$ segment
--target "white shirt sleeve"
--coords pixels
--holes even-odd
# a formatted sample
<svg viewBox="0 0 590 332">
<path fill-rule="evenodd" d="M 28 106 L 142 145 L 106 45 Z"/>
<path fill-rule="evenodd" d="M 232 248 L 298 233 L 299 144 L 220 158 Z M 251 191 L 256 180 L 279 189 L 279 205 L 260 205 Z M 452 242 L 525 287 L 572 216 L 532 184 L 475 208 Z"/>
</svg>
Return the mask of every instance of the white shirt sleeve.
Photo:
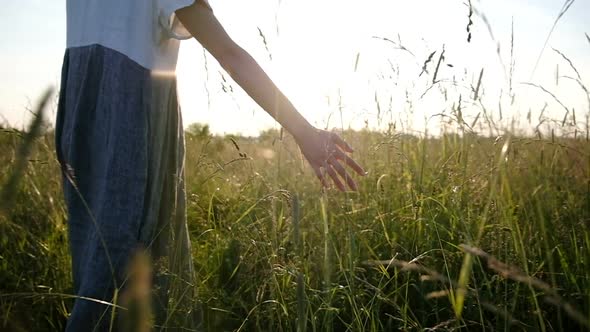
<svg viewBox="0 0 590 332">
<path fill-rule="evenodd" d="M 201 1 L 209 7 L 209 4 L 207 0 L 156 0 L 158 12 L 158 17 L 159 23 L 163 30 L 166 37 L 181 40 L 192 38 L 191 35 L 188 31 L 178 19 L 175 14 L 176 10 L 192 5 L 196 1 Z"/>
</svg>

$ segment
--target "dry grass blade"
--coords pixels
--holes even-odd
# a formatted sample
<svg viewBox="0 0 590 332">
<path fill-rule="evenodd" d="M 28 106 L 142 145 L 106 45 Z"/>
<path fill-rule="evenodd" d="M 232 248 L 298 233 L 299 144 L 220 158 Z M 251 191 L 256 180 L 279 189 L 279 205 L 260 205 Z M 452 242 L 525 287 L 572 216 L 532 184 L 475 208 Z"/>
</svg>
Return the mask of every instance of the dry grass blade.
<svg viewBox="0 0 590 332">
<path fill-rule="evenodd" d="M 360 58 L 360 52 L 357 52 L 357 54 L 355 58 L 354 71 L 355 72 L 357 71 Z"/>
<path fill-rule="evenodd" d="M 435 71 L 433 76 L 432 83 L 435 84 L 438 82 L 437 79 L 438 74 L 440 67 L 441 64 L 444 59 L 445 49 L 444 44 L 442 50 L 442 51 L 439 57 Z"/>
<path fill-rule="evenodd" d="M 34 114 L 34 118 L 26 134 L 24 135 L 22 143 L 18 149 L 13 169 L 0 193 L 0 213 L 4 212 L 10 207 L 16 193 L 19 180 L 21 179 L 27 165 L 27 161 L 35 140 L 41 133 L 44 111 L 53 93 L 53 88 L 48 88 L 42 96 Z"/>
<path fill-rule="evenodd" d="M 484 72 L 484 68 L 482 68 L 479 75 L 478 81 L 474 90 L 474 95 L 473 99 L 476 100 L 477 100 L 479 96 L 479 92 L 481 87 L 482 80 Z"/>
<path fill-rule="evenodd" d="M 541 90 L 552 97 L 557 103 L 563 107 L 566 112 L 565 116 L 564 117 L 564 122 L 570 112 L 569 108 L 560 100 L 556 97 L 556 95 L 546 89 L 542 86 L 533 83 L 525 82 L 520 83 L 522 84 L 532 86 L 537 88 Z"/>
<path fill-rule="evenodd" d="M 416 263 L 409 262 L 393 258 L 388 260 L 370 260 L 363 262 L 363 265 L 373 267 L 381 267 L 387 269 L 391 267 L 399 268 L 402 271 L 414 272 L 426 275 L 428 280 L 433 281 L 440 281 L 440 282 L 453 284 L 453 281 L 449 279 L 443 275 L 435 271 L 423 266 Z"/>
<path fill-rule="evenodd" d="M 568 61 L 569 66 L 573 69 L 576 74 L 577 78 L 581 81 L 582 81 L 581 75 L 570 59 L 561 52 L 558 50 L 554 48 L 552 48 L 554 52 L 555 52 L 561 56 L 567 63 Z"/>
<path fill-rule="evenodd" d="M 401 38 L 398 34 L 398 40 L 397 42 L 385 37 L 373 36 L 373 38 L 382 40 L 390 43 L 394 45 L 394 48 L 400 50 L 404 51 L 415 57 L 414 53 L 412 52 L 401 43 Z"/>
<path fill-rule="evenodd" d="M 262 41 L 269 57 L 269 60 L 273 61 L 272 60 L 272 54 L 268 46 L 267 40 L 264 34 L 260 28 L 261 27 L 257 27 L 259 34 L 259 35 L 262 39 Z"/>
<path fill-rule="evenodd" d="M 420 72 L 419 77 L 424 73 L 428 73 L 427 66 L 432 60 L 433 56 L 435 55 L 437 51 L 433 51 L 424 62 L 423 64 L 421 74 Z"/>
<path fill-rule="evenodd" d="M 233 145 L 239 153 L 241 151 L 239 146 L 235 139 L 232 137 L 229 138 Z"/>
<path fill-rule="evenodd" d="M 488 268 L 494 271 L 503 277 L 509 279 L 522 283 L 530 285 L 545 292 L 546 300 L 549 303 L 561 308 L 573 319 L 581 325 L 590 328 L 590 321 L 580 312 L 567 302 L 549 285 L 541 280 L 526 274 L 516 267 L 507 264 L 497 259 L 486 252 L 478 248 L 463 244 L 459 246 L 467 253 L 478 257 L 486 262 Z"/>
<path fill-rule="evenodd" d="M 580 87 L 585 93 L 589 111 L 590 113 L 590 90 L 586 87 L 582 81 L 576 78 L 568 76 L 562 76 L 563 78 L 571 80 L 577 83 Z"/>
<path fill-rule="evenodd" d="M 469 0 L 468 5 L 469 10 L 468 17 L 468 23 L 466 27 L 466 30 L 468 34 L 467 36 L 467 40 L 468 44 L 470 42 L 472 37 L 472 33 L 471 28 L 473 24 L 472 15 L 473 17 L 473 7 L 471 1 Z"/>
<path fill-rule="evenodd" d="M 541 58 L 552 34 L 559 21 L 568 10 L 575 1 L 576 0 L 565 0 L 564 4 L 561 9 L 552 26 L 547 36 L 543 46 L 539 54 L 535 63 L 535 65 L 531 73 L 531 78 L 532 78 L 537 68 Z"/>
<path fill-rule="evenodd" d="M 572 80 L 578 84 L 585 93 L 588 105 L 590 112 L 590 93 L 588 89 L 584 84 L 581 75 L 570 59 L 557 49 L 553 48 L 553 50 L 563 58 L 569 65 L 575 73 L 576 77 L 565 76 L 561 76 L 561 77 Z M 586 37 L 588 37 L 587 34 Z"/>
<path fill-rule="evenodd" d="M 118 309 L 123 310 L 127 310 L 127 308 L 117 304 L 113 300 L 113 302 L 106 301 L 89 297 L 82 296 L 63 293 L 48 293 L 26 292 L 21 292 L 17 293 L 12 293 L 0 294 L 0 298 L 24 298 L 43 299 L 52 298 L 75 299 L 80 299 L 104 305 L 109 307 Z"/>
</svg>

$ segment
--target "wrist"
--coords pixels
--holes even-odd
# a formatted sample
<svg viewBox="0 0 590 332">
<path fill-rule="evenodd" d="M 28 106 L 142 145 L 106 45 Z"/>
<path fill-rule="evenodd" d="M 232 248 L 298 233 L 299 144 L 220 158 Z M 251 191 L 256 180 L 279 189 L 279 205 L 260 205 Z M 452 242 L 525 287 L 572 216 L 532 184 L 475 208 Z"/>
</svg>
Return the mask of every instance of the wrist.
<svg viewBox="0 0 590 332">
<path fill-rule="evenodd" d="M 317 131 L 317 129 L 304 119 L 302 117 L 299 123 L 295 124 L 290 128 L 286 128 L 289 132 L 295 139 L 298 143 L 299 142 L 303 140 L 307 137 L 308 137 Z"/>
</svg>

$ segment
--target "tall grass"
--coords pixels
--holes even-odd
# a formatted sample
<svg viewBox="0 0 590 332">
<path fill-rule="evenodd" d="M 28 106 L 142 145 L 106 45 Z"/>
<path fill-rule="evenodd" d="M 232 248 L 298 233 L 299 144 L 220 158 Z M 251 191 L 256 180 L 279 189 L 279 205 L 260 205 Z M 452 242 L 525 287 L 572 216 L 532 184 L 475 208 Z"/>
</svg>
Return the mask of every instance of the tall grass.
<svg viewBox="0 0 590 332">
<path fill-rule="evenodd" d="M 469 134 L 449 134 L 436 138 L 364 131 L 346 131 L 343 135 L 357 147 L 356 157 L 364 162 L 371 174 L 361 181 L 359 193 L 320 192 L 315 179 L 303 168 L 294 143 L 288 137 L 273 146 L 277 134 L 268 133 L 264 139 L 234 138 L 241 151 L 227 138 L 187 136 L 188 213 L 199 296 L 206 330 L 278 330 L 289 331 L 427 329 L 570 330 L 587 327 L 590 308 L 589 280 L 590 236 L 590 146 L 585 139 L 490 138 Z M 73 299 L 60 294 L 71 294 L 64 210 L 60 195 L 59 176 L 48 136 L 37 141 L 25 173 L 9 214 L 2 218 L 2 325 L 14 329 L 61 329 Z M 12 132 L 3 132 L 3 144 L 7 150 L 18 146 L 22 139 Z M 282 150 L 280 163 L 266 149 Z"/>
</svg>

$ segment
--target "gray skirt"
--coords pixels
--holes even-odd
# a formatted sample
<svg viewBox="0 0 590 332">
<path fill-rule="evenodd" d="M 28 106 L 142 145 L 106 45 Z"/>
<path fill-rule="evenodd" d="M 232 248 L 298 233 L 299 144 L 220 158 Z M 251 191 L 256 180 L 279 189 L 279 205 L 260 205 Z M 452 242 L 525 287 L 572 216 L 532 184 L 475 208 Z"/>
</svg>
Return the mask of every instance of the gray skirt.
<svg viewBox="0 0 590 332">
<path fill-rule="evenodd" d="M 175 77 L 154 77 L 149 70 L 139 65 L 122 54 L 99 45 L 66 49 L 63 67 L 56 126 L 56 152 L 63 171 L 63 185 L 68 214 L 69 239 L 71 250 L 75 301 L 67 326 L 68 331 L 117 330 L 119 313 L 129 310 L 116 309 L 130 285 L 128 267 L 135 252 L 140 249 L 148 253 L 152 264 L 153 293 L 151 298 L 152 326 L 157 330 L 192 330 L 196 328 L 196 301 L 190 243 L 186 224 L 184 170 L 184 145 L 183 128 L 177 98 Z"/>
</svg>

